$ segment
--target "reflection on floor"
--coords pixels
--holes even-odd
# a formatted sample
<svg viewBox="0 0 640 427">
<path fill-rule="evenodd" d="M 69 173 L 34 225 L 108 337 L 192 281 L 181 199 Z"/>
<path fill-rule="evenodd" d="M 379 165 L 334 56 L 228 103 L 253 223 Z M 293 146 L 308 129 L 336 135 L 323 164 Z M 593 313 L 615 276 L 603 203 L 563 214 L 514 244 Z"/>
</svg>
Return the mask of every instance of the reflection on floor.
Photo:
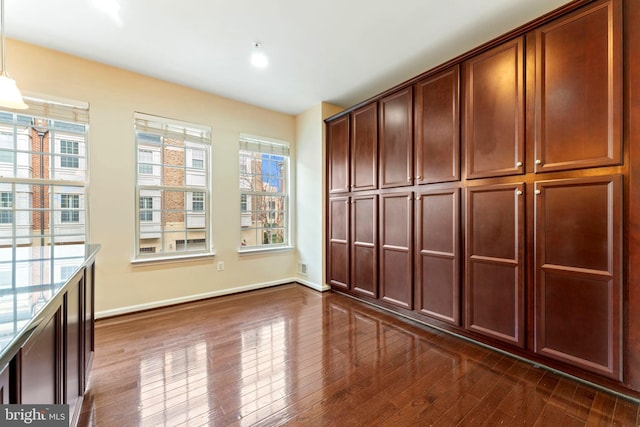
<svg viewBox="0 0 640 427">
<path fill-rule="evenodd" d="M 592 425 L 638 426 L 638 405 L 429 328 L 413 325 L 338 294 L 318 292 L 293 284 L 98 321 L 96 329 L 96 352 L 79 426 L 115 426 L 294 425 L 307 426 L 434 425 L 438 426 L 505 425 L 575 426 Z"/>
</svg>

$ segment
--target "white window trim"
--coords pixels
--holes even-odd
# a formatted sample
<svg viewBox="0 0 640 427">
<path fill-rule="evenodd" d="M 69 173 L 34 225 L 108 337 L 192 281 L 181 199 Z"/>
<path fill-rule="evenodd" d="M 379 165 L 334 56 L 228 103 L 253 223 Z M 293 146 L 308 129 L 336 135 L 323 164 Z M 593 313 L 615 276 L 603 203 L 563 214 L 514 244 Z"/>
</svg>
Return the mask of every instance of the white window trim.
<svg viewBox="0 0 640 427">
<path fill-rule="evenodd" d="M 89 103 L 33 93 L 22 92 L 29 108 L 18 112 L 0 108 L 4 112 L 84 126 L 84 133 L 71 132 L 73 136 L 67 135 L 67 131 L 55 129 L 55 136 L 49 136 L 49 151 L 45 154 L 50 156 L 49 168 L 56 168 L 58 172 L 82 169 L 84 174 L 83 179 L 69 179 L 57 176 L 52 179 L 25 177 L 20 174 L 30 169 L 20 163 L 20 158 L 30 154 L 33 146 L 20 146 L 26 135 L 16 133 L 17 143 L 8 151 L 13 153 L 13 162 L 1 164 L 14 167 L 15 175 L 1 178 L 2 183 L 9 184 L 14 195 L 13 224 L 1 224 L 5 228 L 10 226 L 14 245 L 26 244 L 37 239 L 47 239 L 50 244 L 65 243 L 80 237 L 84 243 L 91 241 L 90 232 L 90 210 L 87 201 L 90 197 L 89 144 Z M 31 225 L 26 226 L 19 223 L 22 214 L 30 212 L 30 208 L 25 208 L 19 205 L 22 192 L 16 188 L 31 185 L 35 186 L 62 187 L 77 190 L 84 198 L 84 203 L 80 203 L 79 212 L 79 222 L 65 223 L 59 222 L 61 210 L 55 207 L 53 192 L 49 194 L 49 206 L 46 210 L 49 214 L 48 235 L 30 233 Z M 62 139 L 76 141 L 83 144 L 78 150 L 79 168 L 63 168 L 56 164 L 62 155 L 55 149 L 60 139 L 57 135 L 64 135 Z M 81 232 L 69 234 L 59 232 L 60 228 L 66 226 L 81 227 Z M 11 123 L 2 125 L 12 127 Z"/>
<path fill-rule="evenodd" d="M 272 144 L 276 150 L 281 146 L 287 153 L 285 154 L 288 159 L 286 170 L 286 191 L 283 193 L 273 193 L 273 196 L 285 196 L 286 214 L 286 226 L 285 224 L 286 237 L 285 242 L 281 244 L 277 244 L 256 246 L 239 246 L 237 251 L 239 255 L 247 254 L 245 255 L 273 252 L 289 251 L 295 249 L 292 243 L 292 230 L 291 197 L 292 180 L 291 171 L 291 165 L 292 161 L 290 144 L 286 141 L 270 138 L 257 136 L 244 133 L 240 135 L 240 142 L 238 152 L 248 150 L 242 150 L 242 141 L 250 145 L 255 144 Z M 241 195 L 243 194 L 242 189 L 238 189 L 240 196 L 238 205 L 239 214 L 238 218 L 240 221 L 244 211 L 240 209 Z M 238 241 L 242 243 L 242 225 L 239 226 L 239 236 Z M 264 154 L 280 154 L 274 153 L 264 152 Z M 239 166 L 238 177 L 241 172 Z M 252 193 L 249 191 L 245 191 L 244 193 Z M 256 150 L 254 152 L 263 152 Z"/>
<path fill-rule="evenodd" d="M 130 261 L 132 265 L 172 263 L 212 257 L 215 255 L 213 242 L 212 209 L 213 205 L 211 195 L 212 158 L 211 127 L 140 113 L 134 111 L 134 135 L 136 159 L 140 149 L 135 132 L 154 134 L 185 141 L 185 168 L 190 169 L 191 165 L 187 158 L 188 146 L 192 143 L 205 144 L 202 169 L 197 169 L 205 172 L 206 187 L 184 186 L 174 188 L 162 185 L 145 185 L 139 184 L 139 176 L 150 176 L 146 174 L 140 174 L 138 162 L 136 160 L 134 190 L 135 194 L 135 233 L 133 257 Z M 140 245 L 140 225 L 150 223 L 140 221 L 139 199 L 142 191 L 149 190 L 159 190 L 172 191 L 182 191 L 186 194 L 195 192 L 204 193 L 204 210 L 196 213 L 205 217 L 206 238 L 209 243 L 203 251 L 162 253 L 158 252 L 147 255 L 140 253 L 140 248 L 147 245 Z M 191 210 L 191 205 L 187 206 L 185 196 L 185 230 L 187 230 L 187 216 Z M 177 133 L 176 130 L 182 126 L 190 129 L 187 133 Z M 161 159 L 163 148 L 159 148 Z M 161 218 L 157 225 L 162 227 Z M 154 209 L 158 209 L 154 201 Z"/>
</svg>

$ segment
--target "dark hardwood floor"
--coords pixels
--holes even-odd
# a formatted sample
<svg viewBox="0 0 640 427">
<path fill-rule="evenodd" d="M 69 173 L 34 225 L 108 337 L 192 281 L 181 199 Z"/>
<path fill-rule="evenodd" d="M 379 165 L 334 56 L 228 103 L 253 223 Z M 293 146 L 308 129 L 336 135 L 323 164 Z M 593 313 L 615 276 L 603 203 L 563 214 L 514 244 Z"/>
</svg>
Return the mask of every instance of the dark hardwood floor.
<svg viewBox="0 0 640 427">
<path fill-rule="evenodd" d="M 293 284 L 97 321 L 96 330 L 96 351 L 79 426 L 132 426 L 229 425 L 370 426 L 374 425 L 397 426 L 475 426 L 638 426 L 639 405 L 438 331 L 410 323 L 330 291 L 322 294 L 299 285 Z"/>
</svg>

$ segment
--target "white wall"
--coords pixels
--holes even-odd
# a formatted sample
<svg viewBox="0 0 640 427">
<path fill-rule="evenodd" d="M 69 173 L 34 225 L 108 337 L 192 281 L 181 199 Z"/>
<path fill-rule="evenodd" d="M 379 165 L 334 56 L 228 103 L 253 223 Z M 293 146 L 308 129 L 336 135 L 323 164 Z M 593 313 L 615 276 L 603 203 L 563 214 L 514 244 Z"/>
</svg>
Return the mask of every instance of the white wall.
<svg viewBox="0 0 640 427">
<path fill-rule="evenodd" d="M 292 251 L 238 256 L 240 233 L 240 199 L 237 181 L 238 165 L 238 140 L 240 133 L 263 136 L 296 143 L 296 119 L 292 116 L 263 109 L 83 59 L 13 40 L 7 40 L 7 55 L 11 73 L 22 91 L 90 102 L 89 162 L 90 184 L 89 192 L 90 240 L 103 246 L 96 263 L 96 309 L 99 315 L 107 315 L 205 296 L 222 294 L 257 286 L 287 282 L 296 276 L 296 253 Z M 211 126 L 213 130 L 212 195 L 213 202 L 212 215 L 216 257 L 203 260 L 156 265 L 132 266 L 134 231 L 134 185 L 135 157 L 133 123 L 133 111 L 157 115 Z M 225 261 L 225 272 L 216 272 L 216 261 Z M 321 198 L 312 202 L 320 209 Z"/>
<path fill-rule="evenodd" d="M 327 103 L 322 103 L 296 116 L 296 133 L 297 207 L 296 228 L 298 257 L 300 262 L 307 264 L 307 276 L 298 275 L 298 280 L 317 289 L 327 290 L 330 288 L 326 285 L 324 252 L 325 246 L 325 211 L 324 198 L 326 182 L 325 175 L 325 130 L 324 119 L 342 110 L 341 108 Z"/>
</svg>

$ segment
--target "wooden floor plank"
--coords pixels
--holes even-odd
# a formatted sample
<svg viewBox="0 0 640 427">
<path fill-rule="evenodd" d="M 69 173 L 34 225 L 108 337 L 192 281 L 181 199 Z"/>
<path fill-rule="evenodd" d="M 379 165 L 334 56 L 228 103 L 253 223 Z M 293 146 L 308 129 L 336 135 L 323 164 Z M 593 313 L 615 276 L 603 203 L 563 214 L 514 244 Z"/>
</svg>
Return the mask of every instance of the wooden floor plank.
<svg viewBox="0 0 640 427">
<path fill-rule="evenodd" d="M 483 347 L 397 317 L 336 293 L 319 293 L 299 285 L 291 284 L 112 318 L 96 322 L 96 351 L 79 426 L 281 426 L 402 426 L 409 425 L 468 426 L 530 425 L 545 426 L 637 426 L 639 405 Z"/>
</svg>

